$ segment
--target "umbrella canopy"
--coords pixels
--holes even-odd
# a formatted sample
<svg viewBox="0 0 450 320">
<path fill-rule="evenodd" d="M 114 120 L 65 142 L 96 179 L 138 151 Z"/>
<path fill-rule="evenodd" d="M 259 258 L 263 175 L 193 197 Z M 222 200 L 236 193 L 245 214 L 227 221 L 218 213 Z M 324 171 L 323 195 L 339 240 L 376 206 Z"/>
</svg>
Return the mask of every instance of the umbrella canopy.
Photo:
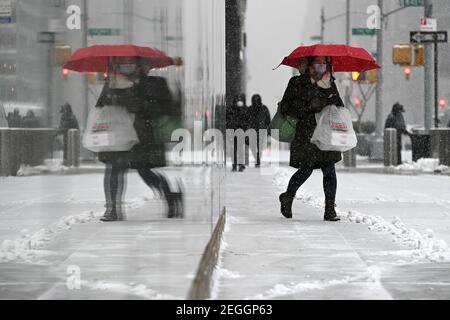
<svg viewBox="0 0 450 320">
<path fill-rule="evenodd" d="M 317 44 L 319 45 L 307 46 L 301 46 L 294 50 L 289 56 L 285 57 L 281 64 L 297 68 L 302 58 L 316 56 L 327 56 L 332 58 L 333 68 L 334 72 L 363 72 L 380 68 L 372 56 L 364 49 L 345 45 L 323 44 Z"/>
<path fill-rule="evenodd" d="M 110 58 L 115 57 L 139 57 L 147 59 L 153 68 L 161 68 L 177 64 L 177 61 L 168 56 L 163 52 L 153 48 L 136 46 L 134 45 L 96 45 L 85 48 L 82 48 L 76 51 L 62 68 L 80 72 L 107 72 L 110 62 Z"/>
</svg>

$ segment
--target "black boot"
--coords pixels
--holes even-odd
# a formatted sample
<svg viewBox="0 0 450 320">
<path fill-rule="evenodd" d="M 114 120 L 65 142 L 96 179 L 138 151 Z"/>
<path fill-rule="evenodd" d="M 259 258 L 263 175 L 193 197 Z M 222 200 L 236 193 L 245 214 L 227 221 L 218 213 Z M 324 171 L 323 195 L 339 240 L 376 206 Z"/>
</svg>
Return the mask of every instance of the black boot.
<svg viewBox="0 0 450 320">
<path fill-rule="evenodd" d="M 165 195 L 165 200 L 166 198 L 168 208 L 167 217 L 170 219 L 176 218 L 177 216 L 177 203 L 176 194 L 172 192 L 169 192 L 169 193 Z"/>
<path fill-rule="evenodd" d="M 111 222 L 118 221 L 119 219 L 115 208 L 110 209 L 112 210 L 107 210 L 104 215 L 100 220 L 104 222 Z"/>
<path fill-rule="evenodd" d="M 336 204 L 335 206 L 335 201 L 326 201 L 325 206 L 324 220 L 327 221 L 331 221 L 333 222 L 340 221 L 340 219 L 337 215 L 336 211 L 335 210 Z"/>
<path fill-rule="evenodd" d="M 243 172 L 246 168 L 244 165 L 239 165 L 239 172 Z"/>
<path fill-rule="evenodd" d="M 281 205 L 280 209 L 281 213 L 285 218 L 290 219 L 292 218 L 292 202 L 293 204 L 294 197 L 290 196 L 286 193 L 282 193 L 279 197 L 279 198 Z"/>
<path fill-rule="evenodd" d="M 232 168 L 232 172 L 236 172 L 237 170 L 237 165 L 233 165 Z"/>
</svg>

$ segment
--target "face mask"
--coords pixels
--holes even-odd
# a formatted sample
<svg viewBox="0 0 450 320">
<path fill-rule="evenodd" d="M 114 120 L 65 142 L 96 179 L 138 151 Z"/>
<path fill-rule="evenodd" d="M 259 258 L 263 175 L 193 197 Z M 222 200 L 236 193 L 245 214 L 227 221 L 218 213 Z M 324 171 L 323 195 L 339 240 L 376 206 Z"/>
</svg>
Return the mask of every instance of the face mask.
<svg viewBox="0 0 450 320">
<path fill-rule="evenodd" d="M 327 71 L 327 64 L 315 64 L 313 65 L 315 72 L 316 72 L 318 76 L 323 76 Z"/>
<path fill-rule="evenodd" d="M 125 75 L 129 75 L 133 74 L 136 70 L 136 65 L 134 64 L 119 64 L 118 67 L 118 72 L 121 74 Z"/>
<path fill-rule="evenodd" d="M 245 104 L 241 101 L 237 102 L 237 104 L 238 107 L 243 107 L 244 105 Z"/>
</svg>

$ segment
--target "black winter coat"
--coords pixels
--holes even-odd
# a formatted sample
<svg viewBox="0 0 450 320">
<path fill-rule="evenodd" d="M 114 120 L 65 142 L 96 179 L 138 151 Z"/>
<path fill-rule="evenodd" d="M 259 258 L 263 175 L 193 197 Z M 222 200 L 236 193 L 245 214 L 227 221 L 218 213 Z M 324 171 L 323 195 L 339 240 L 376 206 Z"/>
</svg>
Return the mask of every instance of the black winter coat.
<svg viewBox="0 0 450 320">
<path fill-rule="evenodd" d="M 321 151 L 317 146 L 310 142 L 317 125 L 315 117 L 315 113 L 319 113 L 324 108 L 329 105 L 343 106 L 343 104 L 333 78 L 332 79 L 332 85 L 330 89 L 323 89 L 312 83 L 309 76 L 302 75 L 291 78 L 279 107 L 282 114 L 291 116 L 298 119 L 294 141 L 291 143 L 290 154 L 290 166 L 297 168 L 308 167 L 316 169 L 320 168 L 331 163 L 336 163 L 342 160 L 341 153 L 332 151 Z"/>
<path fill-rule="evenodd" d="M 254 129 L 258 131 L 261 129 L 266 129 L 270 126 L 271 118 L 270 113 L 268 109 L 265 105 L 252 105 L 251 107 L 250 105 L 248 112 L 249 116 L 250 128 Z"/>
<path fill-rule="evenodd" d="M 401 135 L 407 133 L 406 127 L 406 123 L 403 114 L 400 112 L 391 112 L 386 120 L 385 124 L 385 128 L 395 128 L 397 131 L 397 135 Z"/>
<path fill-rule="evenodd" d="M 241 129 L 245 131 L 247 131 L 250 127 L 250 119 L 249 108 L 245 106 L 239 107 L 235 105 L 234 105 L 227 107 L 226 114 L 226 128 L 236 130 Z"/>
<path fill-rule="evenodd" d="M 162 167 L 166 166 L 165 147 L 164 143 L 157 139 L 158 133 L 158 128 L 155 121 L 161 116 L 168 115 L 173 116 L 179 111 L 174 109 L 174 105 L 170 91 L 167 82 L 163 77 L 152 77 L 141 78 L 139 83 L 128 89 L 112 89 L 106 84 L 98 101 L 96 107 L 102 107 L 110 105 L 119 105 L 128 109 L 128 111 L 135 114 L 134 126 L 140 142 L 133 147 L 131 151 L 123 152 L 103 152 L 99 153 L 99 160 L 106 163 L 111 162 L 118 162 L 123 165 L 133 169 Z"/>
</svg>

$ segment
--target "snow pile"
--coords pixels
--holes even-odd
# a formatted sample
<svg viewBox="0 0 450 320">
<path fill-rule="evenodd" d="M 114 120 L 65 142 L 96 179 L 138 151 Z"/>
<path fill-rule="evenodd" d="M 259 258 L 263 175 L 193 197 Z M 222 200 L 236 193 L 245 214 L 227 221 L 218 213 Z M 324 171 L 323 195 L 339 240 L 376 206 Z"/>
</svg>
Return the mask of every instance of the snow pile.
<svg viewBox="0 0 450 320">
<path fill-rule="evenodd" d="M 368 268 L 367 272 L 361 275 L 355 276 L 347 276 L 341 279 L 323 280 L 317 280 L 312 282 L 308 282 L 292 283 L 288 285 L 281 284 L 277 284 L 272 288 L 261 294 L 252 297 L 248 297 L 243 300 L 268 300 L 280 297 L 302 293 L 314 290 L 324 290 L 330 287 L 334 286 L 343 285 L 354 282 L 360 282 L 379 283 L 379 270 L 375 270 L 372 268 Z"/>
<path fill-rule="evenodd" d="M 363 214 L 356 211 L 350 211 L 347 213 L 338 212 L 340 216 L 348 219 L 350 222 L 361 223 L 368 225 L 370 230 L 388 233 L 392 235 L 396 241 L 414 250 L 412 254 L 415 257 L 421 259 L 427 259 L 434 262 L 450 261 L 450 256 L 446 242 L 435 238 L 433 231 L 428 229 L 425 233 L 422 234 L 414 229 L 406 227 L 404 223 L 397 217 L 394 217 L 392 222 L 389 222 L 378 216 L 372 216 Z"/>
<path fill-rule="evenodd" d="M 60 173 L 69 170 L 69 168 L 63 165 L 63 160 L 59 159 L 49 159 L 45 160 L 43 165 L 33 167 L 26 165 L 21 165 L 21 166 L 17 173 L 17 176 L 26 176 L 37 175 L 45 173 Z"/>
<path fill-rule="evenodd" d="M 42 248 L 59 234 L 66 230 L 70 230 L 73 225 L 90 222 L 96 219 L 96 215 L 91 211 L 78 215 L 63 217 L 57 222 L 46 228 L 41 229 L 33 234 L 29 234 L 28 230 L 25 229 L 21 231 L 21 238 L 14 240 L 4 240 L 1 245 L 0 250 L 0 262 L 17 262 L 34 263 L 41 256 L 43 252 Z"/>
<path fill-rule="evenodd" d="M 412 249 L 411 255 L 418 259 L 426 259 L 435 262 L 439 262 L 450 261 L 450 254 L 446 242 L 435 238 L 433 231 L 428 229 L 425 233 L 421 233 L 414 229 L 406 227 L 404 223 L 396 216 L 391 223 L 380 216 L 374 216 L 368 215 L 355 211 L 344 212 L 336 210 L 338 214 L 341 218 L 345 218 L 352 222 L 361 223 L 368 225 L 370 230 L 388 233 L 392 235 L 395 241 L 404 245 Z M 323 198 L 314 197 L 302 189 L 298 189 L 297 198 L 306 204 L 315 208 L 323 209 L 324 205 Z M 290 171 L 281 168 L 274 178 L 274 184 L 283 189 L 286 187 L 290 178 Z M 423 167 L 433 162 L 423 161 L 419 161 Z"/>
<path fill-rule="evenodd" d="M 158 293 L 158 292 L 154 290 L 149 288 L 143 284 L 139 284 L 131 283 L 127 284 L 111 282 L 105 282 L 98 280 L 92 282 L 84 281 L 81 282 L 81 285 L 95 291 L 108 291 L 121 294 L 126 294 L 138 296 L 148 300 L 181 300 L 181 298 L 178 298 L 171 295 Z"/>
<path fill-rule="evenodd" d="M 442 165 L 439 165 L 439 159 L 427 158 L 421 158 L 416 162 L 410 163 L 406 163 L 395 167 L 396 170 L 401 171 L 414 171 L 427 173 L 431 173 L 450 172 L 450 168 L 446 166 Z"/>
</svg>

